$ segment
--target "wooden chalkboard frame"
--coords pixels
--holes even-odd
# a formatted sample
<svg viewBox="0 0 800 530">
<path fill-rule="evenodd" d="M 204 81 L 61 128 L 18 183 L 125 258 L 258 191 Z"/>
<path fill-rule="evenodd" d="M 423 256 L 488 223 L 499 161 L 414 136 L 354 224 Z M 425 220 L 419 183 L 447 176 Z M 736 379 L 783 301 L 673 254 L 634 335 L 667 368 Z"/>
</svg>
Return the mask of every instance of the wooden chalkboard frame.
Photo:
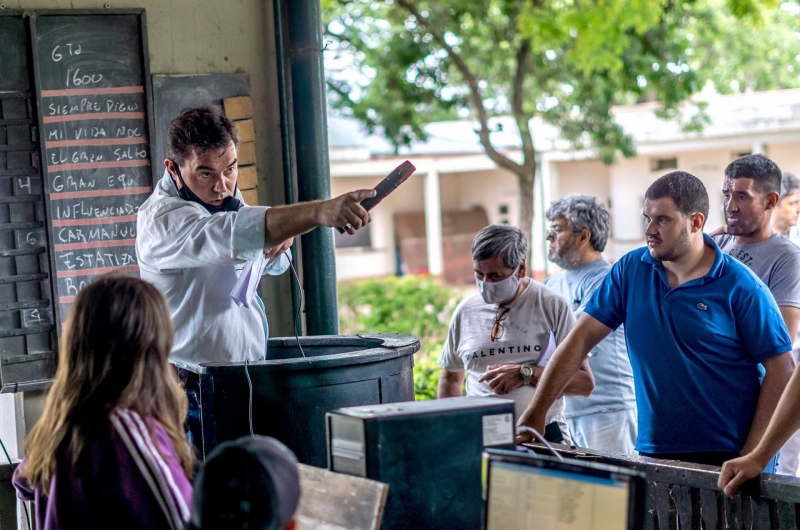
<svg viewBox="0 0 800 530">
<path fill-rule="evenodd" d="M 22 329 L 3 329 L 13 334 L 3 334 L 4 337 L 47 333 L 50 337 L 49 351 L 41 351 L 41 343 L 32 353 L 26 338 L 26 345 L 17 355 L 0 357 L 0 393 L 18 392 L 42 389 L 49 387 L 54 369 L 54 361 L 57 345 L 54 325 L 26 326 L 23 321 Z M 22 98 L 30 100 L 31 128 L 38 126 L 38 109 L 35 103 L 35 85 L 33 77 L 33 62 L 31 42 L 31 26 L 26 17 L 29 12 L 16 9 L 5 9 L 0 12 L 0 18 L 10 18 L 17 19 L 25 29 L 26 57 L 22 60 L 27 62 L 26 78 L 28 87 L 24 90 L 16 90 L 6 91 L 0 94 L 0 100 Z M 54 311 L 51 288 L 41 290 L 42 300 L 0 304 L 0 309 L 6 311 L 13 310 L 38 309 Z M 21 170 L 25 174 L 13 171 L 0 171 L 3 176 L 29 176 L 35 178 L 41 177 L 41 159 L 40 147 L 33 144 L 29 146 L 23 146 L 23 150 L 32 147 L 34 152 L 39 151 L 31 170 Z M 39 274 L 27 276 L 50 284 L 50 260 L 46 259 L 47 269 L 41 270 Z M 15 257 L 29 255 L 27 252 L 2 251 L 3 257 Z M 32 254 L 50 254 L 46 241 L 43 250 Z M 44 209 L 44 199 L 43 192 L 40 201 L 8 201 L 8 203 L 21 202 L 41 202 Z M 46 233 L 46 221 L 42 231 Z M 24 196 L 19 199 L 27 199 L 31 196 Z"/>
<path fill-rule="evenodd" d="M 137 16 L 139 21 L 139 31 L 142 59 L 144 98 L 146 105 L 146 120 L 150 167 L 154 164 L 153 156 L 155 151 L 154 112 L 146 18 L 146 10 L 142 8 L 120 9 L 48 9 L 28 11 L 30 23 L 30 32 L 37 107 L 42 110 L 41 86 L 42 82 L 39 61 L 39 50 L 36 27 L 37 19 L 41 17 L 56 16 L 87 16 L 130 15 Z M 62 331 L 61 322 L 66 320 L 66 315 L 61 315 L 61 305 L 59 301 L 56 254 L 50 226 L 46 226 L 47 244 L 50 251 L 51 285 L 53 300 L 55 330 L 58 338 L 61 339 Z M 51 189 L 50 181 L 46 176 L 46 135 L 43 119 L 43 112 L 39 110 L 38 122 L 40 141 L 43 147 L 42 164 L 46 216 L 48 225 L 52 223 L 53 213 L 50 197 Z M 152 188 L 154 184 L 151 170 L 149 183 Z"/>
</svg>

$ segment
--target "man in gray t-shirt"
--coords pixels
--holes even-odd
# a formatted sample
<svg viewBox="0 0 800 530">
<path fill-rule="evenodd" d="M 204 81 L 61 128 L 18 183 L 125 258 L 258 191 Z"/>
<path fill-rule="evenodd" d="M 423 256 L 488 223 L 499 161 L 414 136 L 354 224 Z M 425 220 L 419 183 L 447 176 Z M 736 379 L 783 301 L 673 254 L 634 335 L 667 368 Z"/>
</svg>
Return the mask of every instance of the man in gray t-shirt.
<svg viewBox="0 0 800 530">
<path fill-rule="evenodd" d="M 576 321 L 566 301 L 556 293 L 526 276 L 527 241 L 523 232 L 514 226 L 490 225 L 477 233 L 472 247 L 473 265 L 479 292 L 461 302 L 455 310 L 439 362 L 442 367 L 437 392 L 437 398 L 461 397 L 463 383 L 466 376 L 468 396 L 497 397 L 514 400 L 518 417 L 532 400 L 536 385 L 551 354 L 569 333 Z M 556 428 L 542 434 L 551 441 L 570 443 L 570 434 L 563 416 L 564 400 L 561 396 L 546 413 L 546 422 Z M 565 391 L 565 395 L 589 395 L 594 387 L 589 364 L 585 360 Z"/>
<path fill-rule="evenodd" d="M 775 231 L 771 225 L 772 214 L 780 199 L 782 179 L 780 170 L 776 164 L 762 155 L 750 155 L 735 160 L 726 168 L 723 189 L 727 229 L 726 233 L 715 236 L 715 240 L 723 251 L 745 264 L 768 286 L 779 307 L 780 311 L 791 337 L 795 338 L 800 320 L 800 248 L 788 239 Z M 781 450 L 777 473 L 795 475 L 800 461 L 800 446 L 788 444 Z"/>
<path fill-rule="evenodd" d="M 633 375 L 625 341 L 624 326 L 620 326 L 589 352 L 589 363 L 595 379 L 595 389 L 589 397 L 570 396 L 566 398 L 565 416 L 575 444 L 584 448 L 622 453 L 633 453 L 637 435 L 637 415 Z M 570 195 L 551 204 L 546 216 L 551 225 L 546 237 L 550 243 L 548 259 L 566 270 L 545 279 L 545 285 L 565 297 L 577 319 L 583 312 L 588 301 L 612 267 L 601 255 L 607 242 L 610 226 L 609 212 L 593 197 L 584 195 Z"/>
<path fill-rule="evenodd" d="M 787 237 L 774 233 L 766 239 L 757 243 L 737 243 L 737 237 L 730 234 L 717 235 L 714 239 L 723 251 L 747 265 L 769 288 L 779 307 L 788 328 L 787 309 L 800 309 L 800 248 Z M 796 318 L 794 324 L 795 332 L 797 328 Z"/>
</svg>

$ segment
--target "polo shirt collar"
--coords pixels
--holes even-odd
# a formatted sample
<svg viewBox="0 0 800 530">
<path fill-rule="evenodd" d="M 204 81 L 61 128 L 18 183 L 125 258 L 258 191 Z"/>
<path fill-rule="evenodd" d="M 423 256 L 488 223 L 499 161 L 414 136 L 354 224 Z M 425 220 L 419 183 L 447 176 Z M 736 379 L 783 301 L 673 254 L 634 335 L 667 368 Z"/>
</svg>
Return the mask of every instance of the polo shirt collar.
<svg viewBox="0 0 800 530">
<path fill-rule="evenodd" d="M 699 279 L 701 283 L 702 283 L 708 279 L 714 279 L 719 278 L 722 274 L 724 261 L 723 258 L 724 255 L 720 248 L 717 244 L 708 234 L 704 233 L 703 236 L 704 244 L 709 247 L 715 249 L 715 259 L 709 271 L 704 277 Z M 642 261 L 650 264 L 655 268 L 663 271 L 663 265 L 662 261 L 651 257 L 651 256 L 647 247 L 641 258 Z"/>
</svg>

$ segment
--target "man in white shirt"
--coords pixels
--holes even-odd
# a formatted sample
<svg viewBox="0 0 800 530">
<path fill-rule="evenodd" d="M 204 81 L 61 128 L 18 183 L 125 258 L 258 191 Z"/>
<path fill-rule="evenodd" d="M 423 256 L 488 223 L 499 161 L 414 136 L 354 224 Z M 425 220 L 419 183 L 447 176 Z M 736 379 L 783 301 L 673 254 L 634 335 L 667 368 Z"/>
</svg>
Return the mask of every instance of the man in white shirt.
<svg viewBox="0 0 800 530">
<path fill-rule="evenodd" d="M 164 293 L 169 304 L 176 335 L 170 361 L 184 369 L 195 370 L 200 363 L 254 361 L 265 358 L 268 326 L 263 304 L 256 294 L 251 303 L 239 306 L 230 296 L 240 272 L 248 261 L 257 260 L 263 253 L 273 262 L 265 267 L 266 274 L 280 274 L 289 267 L 288 249 L 294 237 L 310 231 L 319 226 L 344 226 L 351 233 L 370 222 L 370 216 L 359 202 L 374 195 L 374 190 L 355 191 L 333 199 L 272 208 L 245 205 L 237 186 L 237 154 L 239 139 L 234 123 L 215 107 L 186 108 L 170 123 L 168 152 L 164 175 L 138 213 L 136 251 L 142 279 L 151 282 Z"/>
<path fill-rule="evenodd" d="M 624 326 L 620 326 L 591 350 L 588 359 L 595 381 L 595 387 L 591 396 L 585 397 L 570 396 L 566 398 L 565 416 L 575 445 L 596 450 L 623 453 L 633 453 L 637 435 L 637 416 L 633 374 L 625 341 Z M 601 257 L 610 231 L 610 215 L 603 205 L 592 196 L 573 194 L 552 203 L 545 214 L 551 225 L 546 237 L 549 242 L 548 258 L 564 270 L 546 279 L 545 285 L 568 300 L 577 320 L 584 311 L 591 297 L 610 271 L 612 266 Z"/>
<path fill-rule="evenodd" d="M 467 396 L 485 396 L 506 398 L 515 401 L 518 418 L 529 404 L 548 357 L 566 337 L 576 321 L 567 301 L 555 292 L 526 276 L 527 239 L 521 230 L 510 226 L 493 225 L 480 230 L 473 243 L 472 252 L 476 280 L 480 292 L 462 301 L 456 309 L 439 362 L 443 369 L 438 383 L 437 398 L 462 396 L 462 383 L 467 376 Z M 565 394 L 588 396 L 594 387 L 594 381 L 588 362 L 584 360 L 580 369 L 565 390 Z M 547 436 L 551 441 L 571 443 L 564 414 L 565 403 L 562 395 L 548 411 L 546 422 L 551 425 L 554 421 L 560 429 L 560 435 Z"/>
</svg>

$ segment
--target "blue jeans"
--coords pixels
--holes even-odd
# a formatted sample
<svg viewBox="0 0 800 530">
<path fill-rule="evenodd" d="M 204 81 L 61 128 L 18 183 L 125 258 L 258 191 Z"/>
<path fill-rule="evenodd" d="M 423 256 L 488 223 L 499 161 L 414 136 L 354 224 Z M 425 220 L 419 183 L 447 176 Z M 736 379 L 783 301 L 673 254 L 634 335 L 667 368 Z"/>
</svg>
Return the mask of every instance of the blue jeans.
<svg viewBox="0 0 800 530">
<path fill-rule="evenodd" d="M 637 435 L 637 411 L 625 410 L 609 412 L 601 412 L 568 418 L 567 422 L 573 442 L 577 447 L 623 454 L 634 454 Z"/>
<path fill-rule="evenodd" d="M 771 459 L 765 468 L 763 472 L 765 473 L 769 473 L 773 474 L 777 473 L 778 463 L 780 459 L 781 453 L 779 452 Z"/>
<path fill-rule="evenodd" d="M 190 442 L 198 451 L 202 450 L 202 431 L 199 378 L 197 374 L 178 367 L 178 376 L 183 385 L 188 401 L 188 408 L 187 415 L 184 427 Z"/>
</svg>

